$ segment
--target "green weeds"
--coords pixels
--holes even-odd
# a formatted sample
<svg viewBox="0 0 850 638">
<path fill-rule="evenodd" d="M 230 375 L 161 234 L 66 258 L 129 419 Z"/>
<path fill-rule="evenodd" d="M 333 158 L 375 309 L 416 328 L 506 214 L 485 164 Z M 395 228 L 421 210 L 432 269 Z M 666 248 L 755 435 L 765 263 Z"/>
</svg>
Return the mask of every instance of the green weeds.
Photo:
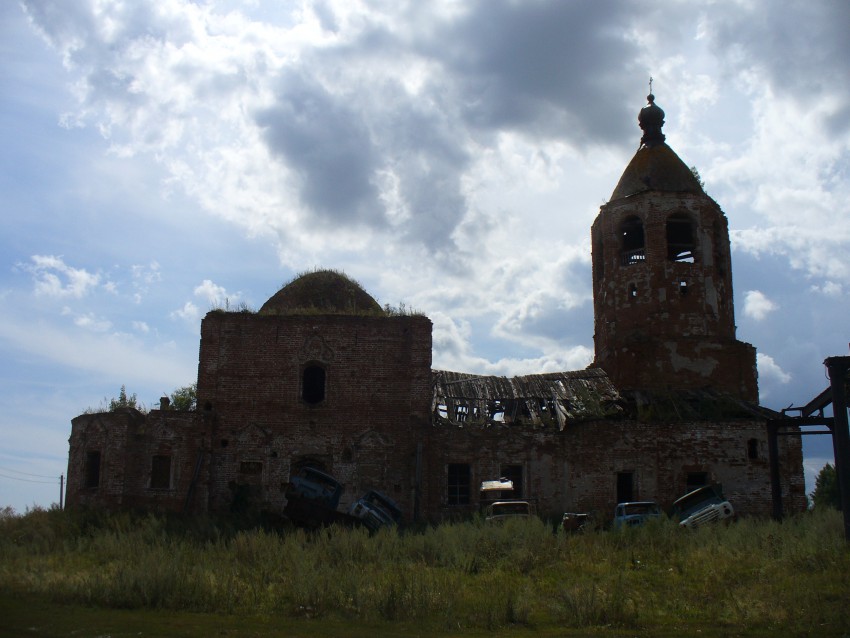
<svg viewBox="0 0 850 638">
<path fill-rule="evenodd" d="M 783 523 L 745 519 L 735 524 L 685 531 L 664 520 L 637 529 L 571 535 L 555 534 L 539 520 L 509 521 L 496 527 L 475 521 L 404 532 L 385 530 L 371 536 L 364 530 L 333 527 L 316 532 L 229 529 L 212 521 L 170 519 L 148 515 L 82 515 L 71 512 L 35 510 L 23 516 L 0 516 L 0 597 L 35 597 L 48 602 L 109 608 L 228 614 L 274 618 L 420 624 L 450 630 L 491 630 L 508 627 L 688 631 L 698 628 L 767 632 L 779 630 L 804 633 L 814 625 L 825 635 L 849 629 L 850 553 L 844 541 L 839 512 L 810 513 Z"/>
</svg>

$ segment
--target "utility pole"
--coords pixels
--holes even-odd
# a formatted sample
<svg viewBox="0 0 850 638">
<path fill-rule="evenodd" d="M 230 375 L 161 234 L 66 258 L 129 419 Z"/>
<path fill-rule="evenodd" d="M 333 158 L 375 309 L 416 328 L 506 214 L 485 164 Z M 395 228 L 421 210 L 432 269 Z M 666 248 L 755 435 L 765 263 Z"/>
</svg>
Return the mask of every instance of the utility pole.
<svg viewBox="0 0 850 638">
<path fill-rule="evenodd" d="M 828 372 L 831 385 L 834 422 L 833 440 L 837 477 L 840 493 L 844 524 L 845 540 L 850 542 L 850 432 L 848 432 L 848 419 L 846 389 L 847 378 L 850 367 L 850 356 L 829 357 L 824 362 Z"/>
<path fill-rule="evenodd" d="M 61 510 L 65 508 L 63 508 L 64 486 L 64 474 L 60 475 L 60 484 L 59 505 L 59 509 Z"/>
</svg>

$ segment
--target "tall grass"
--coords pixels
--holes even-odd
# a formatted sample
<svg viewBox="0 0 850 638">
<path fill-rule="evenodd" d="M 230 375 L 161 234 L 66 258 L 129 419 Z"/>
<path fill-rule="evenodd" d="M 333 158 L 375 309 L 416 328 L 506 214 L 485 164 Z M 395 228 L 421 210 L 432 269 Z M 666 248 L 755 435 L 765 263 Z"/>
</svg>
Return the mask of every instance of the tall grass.
<svg viewBox="0 0 850 638">
<path fill-rule="evenodd" d="M 0 517 L 0 595 L 39 595 L 53 601 L 121 608 L 164 609 L 308 618 L 328 618 L 420 622 L 447 628 L 493 629 L 512 625 L 576 627 L 661 628 L 683 631 L 696 627 L 807 631 L 816 626 L 824 634 L 850 628 L 850 553 L 843 539 L 841 517 L 835 512 L 809 514 L 781 523 L 745 519 L 735 524 L 685 531 L 664 520 L 632 530 L 571 535 L 556 533 L 539 521 L 510 521 L 497 527 L 476 521 L 401 533 L 387 529 L 371 536 L 365 530 L 330 528 L 313 533 L 233 530 L 209 521 L 178 521 L 153 516 L 103 515 L 94 518 L 56 510 L 37 510 L 20 517 Z"/>
</svg>

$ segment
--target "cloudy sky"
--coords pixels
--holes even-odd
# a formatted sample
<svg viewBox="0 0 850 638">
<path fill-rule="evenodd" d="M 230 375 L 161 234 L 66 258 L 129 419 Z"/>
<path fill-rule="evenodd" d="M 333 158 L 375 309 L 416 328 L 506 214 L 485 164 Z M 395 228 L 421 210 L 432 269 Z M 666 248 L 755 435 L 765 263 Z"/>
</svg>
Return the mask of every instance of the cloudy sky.
<svg viewBox="0 0 850 638">
<path fill-rule="evenodd" d="M 850 271 L 850 3 L 840 1 L 742 0 L 671 1 L 459 0 L 207 0 L 25 0 L 0 3 L 0 207 L 0 437 L 0 504 L 23 509 L 58 501 L 58 476 L 66 471 L 70 419 L 88 408 L 103 407 L 124 385 L 146 405 L 196 378 L 200 318 L 211 308 L 244 305 L 257 308 L 295 274 L 318 267 L 339 268 L 360 282 L 381 304 L 404 305 L 426 313 L 434 323 L 434 367 L 505 375 L 582 368 L 592 359 L 589 227 L 638 145 L 637 111 L 644 105 L 650 75 L 657 102 L 667 112 L 666 139 L 688 165 L 695 165 L 728 217 L 731 230 L 738 337 L 757 346 L 762 403 L 773 408 L 805 403 L 828 385 L 822 363 L 826 356 L 848 354 Z M 808 477 L 832 454 L 827 437 L 805 437 Z"/>
</svg>

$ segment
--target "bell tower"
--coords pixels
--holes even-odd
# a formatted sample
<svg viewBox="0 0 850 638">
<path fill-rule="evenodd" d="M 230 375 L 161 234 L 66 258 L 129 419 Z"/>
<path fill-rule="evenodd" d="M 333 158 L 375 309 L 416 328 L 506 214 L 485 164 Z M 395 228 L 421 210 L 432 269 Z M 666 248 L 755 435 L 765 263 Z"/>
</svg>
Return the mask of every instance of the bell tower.
<svg viewBox="0 0 850 638">
<path fill-rule="evenodd" d="M 727 220 L 717 203 L 704 192 L 697 178 L 666 143 L 662 129 L 665 115 L 651 94 L 637 117 L 643 134 L 639 148 L 620 179 L 608 203 L 603 205 L 591 229 L 595 332 L 595 365 L 604 369 L 615 384 L 622 389 L 692 389 L 709 387 L 755 403 L 758 399 L 755 348 L 737 340 L 735 334 L 730 247 Z"/>
</svg>

